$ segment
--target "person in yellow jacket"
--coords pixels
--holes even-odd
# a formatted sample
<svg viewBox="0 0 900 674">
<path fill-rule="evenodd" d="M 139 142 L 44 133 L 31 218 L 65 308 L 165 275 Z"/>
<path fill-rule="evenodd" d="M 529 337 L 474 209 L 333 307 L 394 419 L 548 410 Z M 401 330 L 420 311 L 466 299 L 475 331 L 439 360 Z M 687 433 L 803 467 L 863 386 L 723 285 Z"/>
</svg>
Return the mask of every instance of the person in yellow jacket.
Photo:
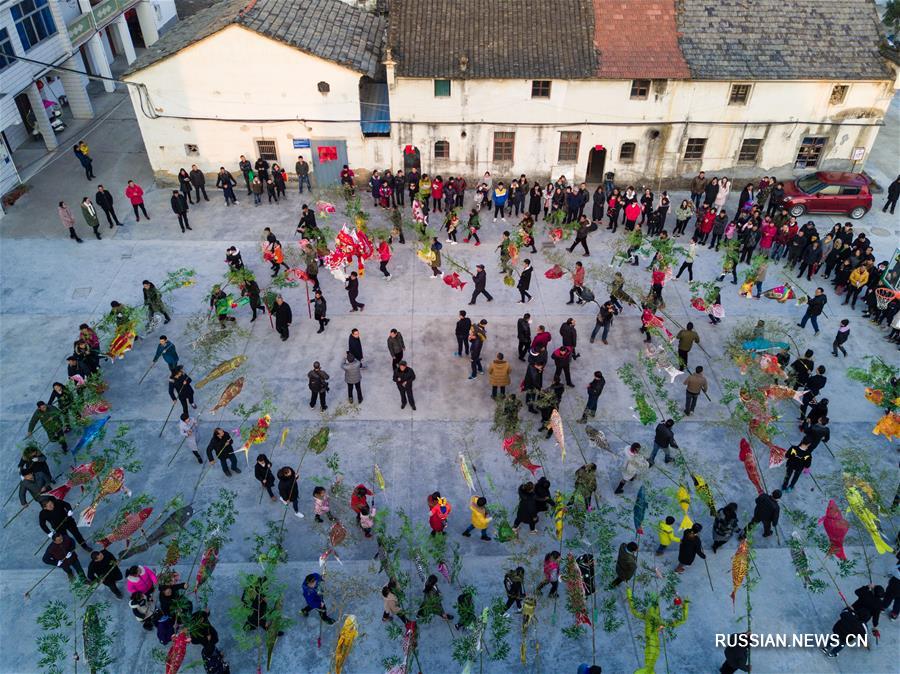
<svg viewBox="0 0 900 674">
<path fill-rule="evenodd" d="M 662 556 L 669 545 L 675 542 L 680 542 L 681 539 L 675 536 L 673 525 L 675 522 L 675 518 L 671 516 L 667 516 L 665 520 L 658 523 L 657 530 L 660 543 L 656 551 L 656 556 Z"/>
<path fill-rule="evenodd" d="M 463 536 L 469 537 L 474 528 L 481 531 L 481 539 L 485 541 L 493 540 L 487 534 L 487 529 L 492 518 L 487 515 L 486 506 L 487 502 L 486 498 L 477 496 L 472 496 L 470 501 L 471 519 L 471 523 L 463 533 Z"/>
<path fill-rule="evenodd" d="M 855 305 L 858 297 L 863 287 L 865 287 L 869 279 L 869 271 L 866 265 L 862 264 L 851 272 L 849 279 L 849 284 L 847 288 L 847 292 L 843 306 L 851 302 L 851 308 L 855 309 Z"/>
</svg>

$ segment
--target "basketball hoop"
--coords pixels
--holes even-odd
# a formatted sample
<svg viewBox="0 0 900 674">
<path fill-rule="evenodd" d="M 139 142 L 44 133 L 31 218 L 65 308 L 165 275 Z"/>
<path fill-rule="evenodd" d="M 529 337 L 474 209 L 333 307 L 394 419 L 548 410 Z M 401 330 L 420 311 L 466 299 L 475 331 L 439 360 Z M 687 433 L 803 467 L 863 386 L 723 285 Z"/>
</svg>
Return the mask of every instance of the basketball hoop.
<svg viewBox="0 0 900 674">
<path fill-rule="evenodd" d="M 877 309 L 882 310 L 886 309 L 892 300 L 900 296 L 900 292 L 888 287 L 879 287 L 875 289 Z"/>
</svg>

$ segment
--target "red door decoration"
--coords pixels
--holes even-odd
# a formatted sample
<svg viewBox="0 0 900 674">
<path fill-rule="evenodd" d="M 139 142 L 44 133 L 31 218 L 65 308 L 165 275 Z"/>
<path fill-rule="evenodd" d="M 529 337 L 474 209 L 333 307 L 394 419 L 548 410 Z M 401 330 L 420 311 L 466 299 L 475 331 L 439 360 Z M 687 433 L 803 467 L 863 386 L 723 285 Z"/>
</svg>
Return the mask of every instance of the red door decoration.
<svg viewBox="0 0 900 674">
<path fill-rule="evenodd" d="M 336 146 L 318 146 L 318 156 L 319 162 L 326 162 L 335 161 L 338 159 Z"/>
</svg>

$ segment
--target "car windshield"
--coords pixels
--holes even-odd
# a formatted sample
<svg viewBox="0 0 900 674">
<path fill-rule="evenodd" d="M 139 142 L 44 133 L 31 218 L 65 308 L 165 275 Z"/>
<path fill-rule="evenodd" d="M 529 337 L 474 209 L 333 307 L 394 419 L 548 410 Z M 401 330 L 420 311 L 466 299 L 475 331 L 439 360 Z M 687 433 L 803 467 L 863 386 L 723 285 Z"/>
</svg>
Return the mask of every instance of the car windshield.
<svg viewBox="0 0 900 674">
<path fill-rule="evenodd" d="M 815 174 L 811 174 L 798 179 L 796 182 L 797 187 L 804 192 L 808 194 L 812 194 L 817 192 L 823 188 L 824 184 Z"/>
</svg>

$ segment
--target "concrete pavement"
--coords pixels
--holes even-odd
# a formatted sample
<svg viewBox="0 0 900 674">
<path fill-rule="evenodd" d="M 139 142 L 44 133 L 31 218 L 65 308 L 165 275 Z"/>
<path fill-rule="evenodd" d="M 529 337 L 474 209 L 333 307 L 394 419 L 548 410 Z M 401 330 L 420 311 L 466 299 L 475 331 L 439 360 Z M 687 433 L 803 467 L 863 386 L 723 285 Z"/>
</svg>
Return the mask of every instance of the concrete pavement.
<svg viewBox="0 0 900 674">
<path fill-rule="evenodd" d="M 578 424 L 591 371 L 602 368 L 607 380 L 596 425 L 607 433 L 616 451 L 635 440 L 650 449 L 653 429 L 634 420 L 631 396 L 614 371 L 634 359 L 639 347 L 638 312 L 627 309 L 615 322 L 607 346 L 586 343 L 595 315 L 590 307 L 565 306 L 569 284 L 543 278 L 548 262 L 535 255 L 534 301 L 526 307 L 515 304 L 519 293 L 502 285 L 494 249 L 505 225 L 485 219 L 481 248 L 463 244 L 443 249 L 469 266 L 484 263 L 495 302 L 468 306 L 470 284 L 462 294 L 431 278 L 409 244 L 395 247 L 391 283 L 382 280 L 374 262 L 360 285 L 366 312 L 352 315 L 342 285 L 323 272 L 321 278 L 332 321 L 322 336 L 306 315 L 303 288 L 284 291 L 295 312 L 291 340 L 283 344 L 264 319 L 233 350 L 249 355 L 240 401 L 248 405 L 270 395 L 276 407 L 273 438 L 286 426 L 296 438 L 320 425 L 319 413 L 309 409 L 305 373 L 315 359 L 332 375 L 331 407 L 344 400 L 340 363 L 351 327 L 360 328 L 369 368 L 363 371 L 364 404 L 357 411 L 334 421 L 329 453 L 337 453 L 346 482 L 371 481 L 372 463 L 379 463 L 388 487 L 375 504 L 405 509 L 418 524 L 426 525 L 425 495 L 438 488 L 454 505 L 448 539 L 459 544 L 464 564 L 459 583 L 478 587 L 477 607 L 502 593 L 502 572 L 526 559 L 529 587 L 539 579 L 541 556 L 555 547 L 550 519 L 542 518 L 539 535 L 508 544 L 462 539 L 469 493 L 454 461 L 465 448 L 494 500 L 515 512 L 515 489 L 529 474 L 512 468 L 491 428 L 492 409 L 486 377 L 468 381 L 468 361 L 454 357 L 453 325 L 459 308 L 489 322 L 484 364 L 502 350 L 512 363 L 514 387 L 525 372 L 515 357 L 515 321 L 526 309 L 558 339 L 559 324 L 572 315 L 578 321 L 580 360 L 572 367 L 576 388 L 568 389 L 561 404 L 566 430 L 598 465 L 600 497 L 617 508 L 623 529 L 615 544 L 627 539 L 636 484 L 621 498 L 612 494 L 619 475 L 618 458 L 592 447 Z M 0 223 L 0 339 L 0 414 L 7 485 L 12 489 L 17 448 L 36 400 L 48 395 L 51 382 L 65 378 L 64 357 L 81 321 L 99 320 L 112 299 L 139 304 L 141 279 L 161 280 L 178 266 L 195 268 L 199 282 L 168 297 L 175 319 L 165 329 L 190 368 L 192 358 L 184 325 L 204 307 L 204 296 L 225 271 L 224 249 L 234 243 L 262 282 L 269 277 L 257 248 L 262 227 L 269 226 L 290 247 L 302 200 L 292 187 L 288 202 L 254 207 L 238 189 L 239 206 L 226 209 L 217 191 L 189 212 L 194 231 L 182 235 L 168 206 L 169 188 L 154 189 L 132 111 L 121 105 L 89 139 L 98 180 L 88 185 L 74 157 L 62 155 L 32 179 L 32 188 Z M 852 447 L 866 451 L 888 499 L 896 485 L 896 449 L 870 432 L 879 411 L 862 398 L 862 385 L 846 380 L 845 369 L 872 354 L 897 363 L 896 352 L 869 323 L 839 305 L 832 294 L 820 337 L 798 330 L 795 339 L 828 367 L 833 449 Z M 105 371 L 114 424 L 128 424 L 145 466 L 127 480 L 132 490 L 153 495 L 160 504 L 179 493 L 191 494 L 199 468 L 185 449 L 171 467 L 164 465 L 180 440 L 174 423 L 156 438 L 170 405 L 162 365 L 137 385 L 152 356 L 152 337 Z M 23 606 L 21 593 L 46 571 L 32 552 L 42 539 L 34 512 L 26 512 L 0 534 L 4 550 L 0 598 L 7 609 L 0 614 L 1 672 L 36 673 L 35 616 L 48 599 L 66 596 L 66 580 L 53 574 Z M 321 649 L 317 648 L 318 621 L 296 617 L 302 602 L 299 579 L 316 569 L 325 538 L 312 521 L 310 493 L 315 480 L 327 479 L 326 455 L 306 457 L 301 474 L 301 507 L 307 519 L 287 522 L 286 613 L 298 621 L 278 643 L 271 672 L 326 672 L 339 627 L 326 629 Z M 713 671 L 722 662 L 713 634 L 743 629 L 729 598 L 734 540 L 708 559 L 714 592 L 699 561 L 682 577 L 679 592 L 692 600 L 690 617 L 658 663 L 656 671 Z M 282 514 L 281 506 L 262 500 L 249 472 L 228 479 L 216 467 L 204 480 L 194 504 L 204 506 L 221 486 L 238 491 L 239 518 L 213 577 L 212 615 L 234 673 L 255 670 L 255 654 L 238 651 L 226 610 L 235 603 L 238 573 L 252 571 L 250 537 Z M 753 592 L 753 628 L 761 632 L 828 632 L 840 611 L 840 599 L 832 589 L 813 596 L 802 588 L 783 543 L 792 528 L 783 515 L 780 541 L 758 537 L 756 564 L 763 577 Z M 352 541 L 340 549 L 343 565 L 329 564 L 333 609 L 356 613 L 364 634 L 348 660 L 347 672 L 382 672 L 382 660 L 401 650 L 379 624 L 381 583 L 371 560 L 375 545 L 350 526 Z M 696 415 L 676 425 L 676 436 L 695 470 L 709 479 L 719 506 L 734 499 L 743 525 L 756 496 L 737 460 L 738 439 L 722 405 L 701 400 Z M 748 317 L 797 323 L 803 308 L 740 298 L 730 284 L 723 285 L 724 323 L 714 328 L 691 305 L 686 281 L 666 284 L 667 312 L 678 321 L 694 320 L 709 358 L 695 349 L 690 364 L 706 366 L 713 402 L 722 398 L 724 379 L 737 377 L 734 367 L 719 357 L 732 326 Z M 898 625 L 883 620 L 881 644 L 866 652 L 847 651 L 829 661 L 817 651 L 758 649 L 753 652 L 754 672 L 889 672 L 895 670 Z M 519 622 L 510 632 L 511 656 L 504 662 L 485 665 L 488 672 L 572 672 L 592 654 L 590 636 L 574 641 L 560 633 L 570 622 L 563 605 L 541 600 L 534 635 L 540 640 L 540 658 L 523 667 L 518 660 Z M 101 182 L 114 192 L 123 228 L 101 228 L 104 241 L 69 242 L 56 216 L 56 201 L 67 200 L 85 234 L 77 204 Z M 624 590 L 617 597 L 622 627 L 610 634 L 597 630 L 597 662 L 610 672 L 633 671 L 643 650 L 641 626 L 624 613 Z M 127 608 L 111 598 L 120 656 L 112 671 L 143 673 L 159 670 L 148 654 L 160 645 L 133 620 Z M 390 327 L 402 331 L 416 378 L 417 411 L 401 410 L 384 340 Z M 838 581 L 845 595 L 868 581 L 861 546 L 865 544 L 875 582 L 885 582 L 892 556 L 876 557 L 868 538 L 852 523 L 846 552 L 857 561 L 856 574 Z M 450 659 L 450 631 L 434 622 L 422 627 L 420 658 L 423 672 L 452 672 L 460 668 Z M 552 440 L 542 443 L 540 460 L 554 488 L 569 490 L 582 457 L 571 442 L 565 464 Z M 888 258 L 897 242 L 897 220 L 881 214 L 880 203 L 854 228 L 870 234 L 880 260 Z M 819 518 L 828 498 L 805 476 L 784 502 Z M 151 219 L 136 224 L 122 192 L 129 177 L 143 185 Z M 840 317 L 851 318 L 850 358 L 834 360 L 829 348 Z M 613 252 L 613 238 L 602 229 L 591 236 L 591 265 L 606 266 Z M 826 489 L 839 464 L 826 452 L 817 449 L 812 473 Z M 655 559 L 650 534 L 642 542 L 642 563 L 665 571 L 674 567 L 676 551 Z M 710 281 L 720 270 L 719 256 L 703 250 L 695 264 L 695 278 Z M 201 417 L 201 447 L 217 423 L 230 431 L 239 421 L 228 412 Z M 784 404 L 778 444 L 786 446 L 800 439 Z M 678 509 L 670 496 L 667 504 L 652 503 L 645 526 Z M 712 522 L 695 497 L 691 515 L 704 524 L 704 545 L 709 547 Z M 897 174 L 896 152 L 871 157 L 884 175 Z M 643 288 L 650 282 L 643 266 L 622 271 Z M 659 492 L 674 487 L 658 470 L 646 482 Z M 274 456 L 275 467 L 297 461 L 278 453 L 271 441 L 259 448 Z M 198 392 L 198 406 L 208 408 L 219 392 L 214 386 Z M 781 481 L 783 468 L 760 467 L 768 485 Z M 157 568 L 163 551 L 155 549 L 135 558 Z M 448 611 L 460 589 L 440 581 Z M 356 579 L 372 590 L 368 596 L 350 599 Z M 677 382 L 669 387 L 671 398 L 681 401 L 683 387 Z M 823 230 L 844 218 L 816 217 Z M 897 129 L 898 105 L 894 102 L 888 128 Z M 103 503 L 96 527 L 115 509 Z M 883 521 L 886 538 L 897 533 L 890 520 Z M 342 219 L 334 216 L 325 225 L 338 229 Z M 779 274 L 772 268 L 767 281 L 776 286 Z M 13 502 L 3 511 L 7 520 L 17 509 Z M 190 647 L 188 660 L 199 660 L 198 648 Z M 416 579 L 412 593 L 418 604 L 420 588 Z"/>
</svg>

